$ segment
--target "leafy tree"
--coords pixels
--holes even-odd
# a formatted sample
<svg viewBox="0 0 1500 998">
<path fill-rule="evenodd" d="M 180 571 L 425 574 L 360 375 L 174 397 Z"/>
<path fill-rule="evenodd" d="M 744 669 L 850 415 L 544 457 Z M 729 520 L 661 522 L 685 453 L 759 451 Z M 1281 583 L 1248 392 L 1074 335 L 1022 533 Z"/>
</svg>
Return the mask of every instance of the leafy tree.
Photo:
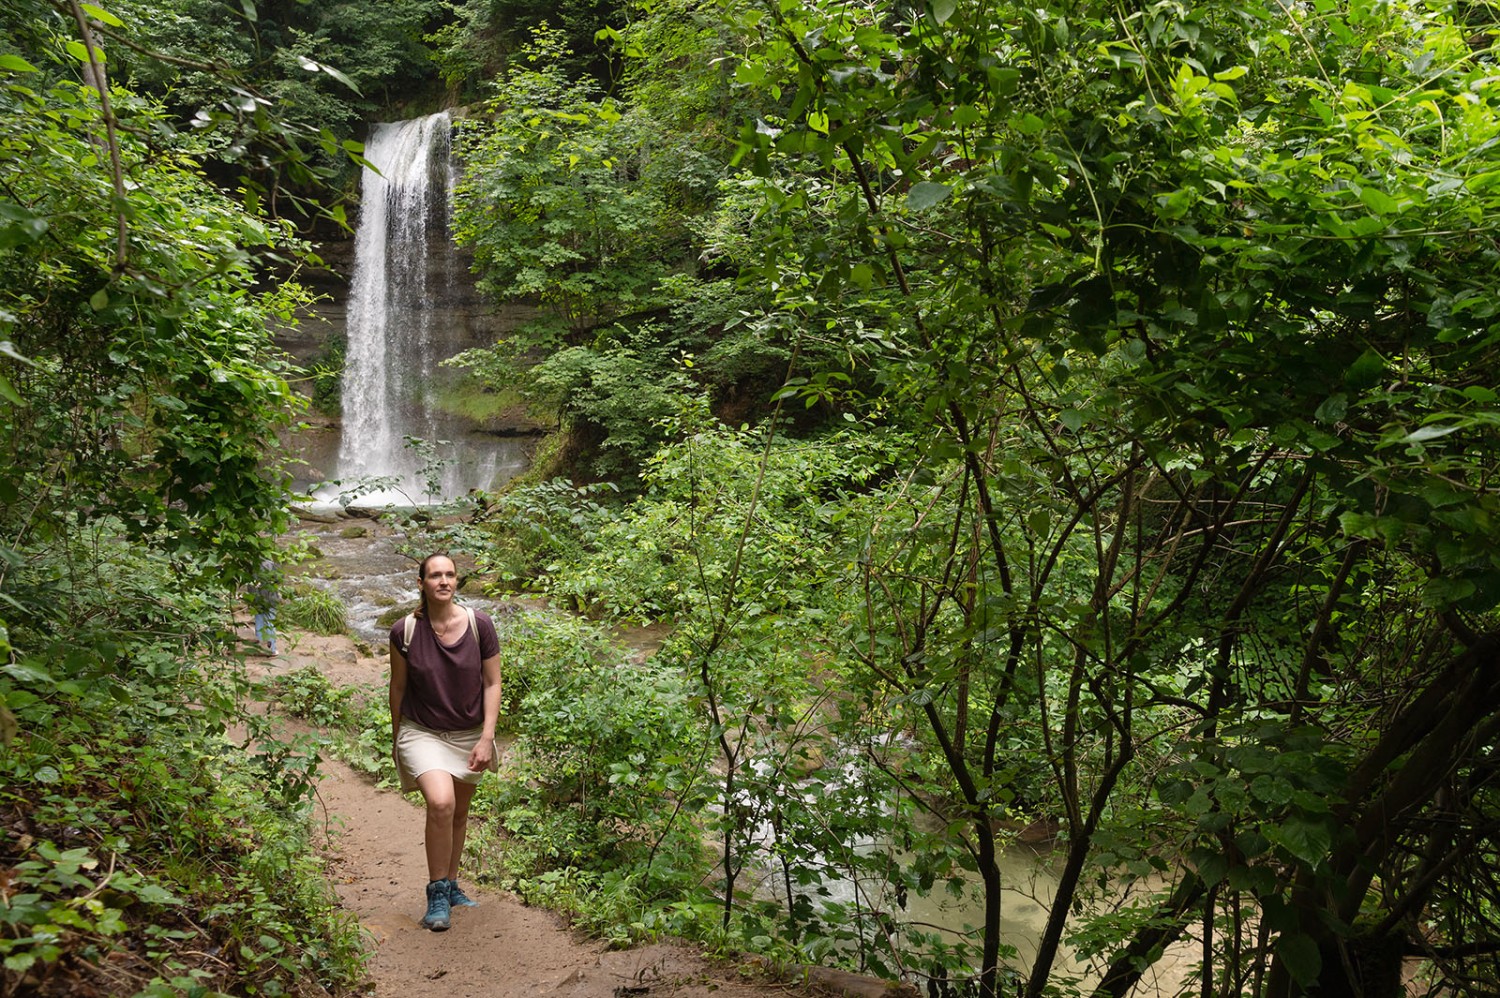
<svg viewBox="0 0 1500 998">
<path fill-rule="evenodd" d="M 1380 993 L 1395 986 L 1402 957 L 1420 958 L 1440 986 L 1480 995 L 1495 985 L 1493 779 L 1497 628 L 1495 309 L 1493 34 L 1478 7 L 1454 16 L 1417 5 L 1050 7 L 941 3 L 891 9 L 838 3 L 720 7 L 726 28 L 704 62 L 732 65 L 749 118 L 742 134 L 745 215 L 705 213 L 694 225 L 737 251 L 720 262 L 758 291 L 737 331 L 777 331 L 792 370 L 782 397 L 841 407 L 862 426 L 895 428 L 912 445 L 888 470 L 826 504 L 838 538 L 779 529 L 779 417 L 749 478 L 733 442 L 688 421 L 654 464 L 646 498 L 554 585 L 629 611 L 675 615 L 730 779 L 744 776 L 760 710 L 734 694 L 772 611 L 794 632 L 807 608 L 776 594 L 819 590 L 822 636 L 840 622 L 832 665 L 866 733 L 882 725 L 921 733 L 911 760 L 885 768 L 892 787 L 929 807 L 982 882 L 984 917 L 972 970 L 981 994 L 997 994 L 1011 972 L 1031 996 L 1055 987 L 1064 943 L 1093 963 L 1098 995 L 1125 995 L 1168 947 L 1193 947 L 1202 994 Z M 1061 881 L 1036 961 L 1004 967 L 997 854 L 1006 818 L 1055 813 L 1062 830 Z M 725 918 L 750 844 L 729 817 L 749 779 L 721 789 Z M 792 566 L 783 545 L 818 551 L 839 573 Z M 660 472 L 686 463 L 692 487 L 675 496 Z M 750 495 L 733 497 L 716 461 L 734 465 Z"/>
<path fill-rule="evenodd" d="M 184 148 L 160 153 L 148 143 L 159 114 L 134 96 L 119 90 L 108 114 L 122 126 L 104 131 L 97 91 L 13 56 L 0 95 L 7 127 L 0 185 L 6 197 L 0 271 L 4 273 L 5 387 L 4 518 L 13 550 L 66 534 L 73 517 L 114 517 L 139 541 L 176 550 L 194 575 L 227 572 L 229 581 L 259 562 L 267 530 L 284 516 L 287 479 L 263 460 L 292 405 L 282 362 L 270 349 L 266 318 L 288 319 L 298 299 L 295 285 L 252 296 L 254 252 L 270 253 L 287 241 L 279 230 L 238 210 L 183 163 Z"/>
<path fill-rule="evenodd" d="M 449 3 L 453 16 L 427 39 L 436 46 L 435 58 L 451 94 L 466 100 L 495 78 L 507 78 L 515 63 L 522 60 L 535 31 L 554 29 L 563 44 L 557 56 L 568 78 L 591 80 L 595 86 L 607 88 L 617 72 L 617 62 L 611 45 L 599 36 L 610 26 L 619 24 L 625 5 L 614 0 L 567 0 L 560 4 L 548 4 L 530 0 L 465 0 Z"/>
<path fill-rule="evenodd" d="M 270 744 L 257 760 L 223 740 L 243 692 L 226 628 L 236 587 L 252 578 L 286 521 L 290 478 L 277 458 L 276 432 L 296 415 L 286 359 L 271 347 L 269 328 L 306 302 L 296 284 L 262 285 L 265 263 L 300 252 L 287 227 L 246 211 L 203 178 L 197 164 L 212 151 L 212 135 L 182 133 L 158 106 L 119 84 L 108 57 L 142 41 L 133 24 L 95 5 L 62 8 L 22 2 L 0 13 L 0 529 L 0 805 L 9 834 L 0 860 L 9 872 L 0 991 L 70 995 L 91 980 L 115 990 L 123 973 L 156 992 L 212 989 L 276 993 L 312 977 L 338 989 L 360 977 L 360 948 L 305 848 L 313 755 Z M 213 897 L 214 924 L 200 926 L 181 912 Z M 179 950 L 222 952 L 211 972 Z"/>
<path fill-rule="evenodd" d="M 562 42 L 555 33 L 539 31 L 527 57 L 536 67 L 513 71 L 488 107 L 488 121 L 460 127 L 459 153 L 466 162 L 465 176 L 455 192 L 455 238 L 474 250 L 481 288 L 502 299 L 536 298 L 542 305 L 558 338 L 550 341 L 535 331 L 521 349 L 576 342 L 590 329 L 657 306 L 656 284 L 680 262 L 680 223 L 662 199 L 660 185 L 651 183 L 653 167 L 642 120 L 624 116 L 613 100 L 598 97 L 589 83 L 567 81 L 557 60 Z"/>
<path fill-rule="evenodd" d="M 347 152 L 366 121 L 393 114 L 392 108 L 435 106 L 440 96 L 428 50 L 421 39 L 442 12 L 437 0 L 395 0 L 375 6 L 321 0 L 244 2 L 219 0 L 173 0 L 167 3 L 143 5 L 129 2 L 114 5 L 120 29 L 104 23 L 100 35 L 116 45 L 115 79 L 161 101 L 177 120 L 214 135 L 202 150 L 215 177 L 226 187 L 243 186 L 268 200 L 274 210 L 309 224 L 325 211 L 318 201 L 354 176 Z M 150 23 L 150 39 L 139 38 L 125 26 Z"/>
<path fill-rule="evenodd" d="M 1492 489 L 1495 333 L 1484 277 L 1492 269 L 1487 148 L 1494 122 L 1490 55 L 1444 17 L 1413 8 L 1067 10 L 939 3 L 890 20 L 843 3 L 746 15 L 760 42 L 736 72 L 746 86 L 796 91 L 787 113 L 746 131 L 746 147 L 774 196 L 772 212 L 794 215 L 815 196 L 831 228 L 814 242 L 795 229 L 766 249 L 766 278 L 789 290 L 788 306 L 842 329 L 881 314 L 888 398 L 925 428 L 911 501 L 892 508 L 864 570 L 871 622 L 856 629 L 870 670 L 905 696 L 945 763 L 987 896 L 981 992 L 1000 988 L 994 818 L 1016 787 L 998 749 L 1016 703 L 1041 710 L 1039 756 L 1050 767 L 1068 844 L 1060 889 L 1025 993 L 1042 994 L 1090 863 L 1169 851 L 1185 830 L 1176 820 L 1119 853 L 1122 816 L 1186 807 L 1189 848 L 1170 891 L 1093 940 L 1106 959 L 1099 994 L 1125 994 L 1152 958 L 1194 927 L 1202 948 L 1202 993 L 1351 993 L 1393 979 L 1380 953 L 1424 953 L 1460 988 L 1494 975 L 1474 941 L 1496 937 L 1481 905 L 1452 904 L 1477 886 L 1453 864 L 1493 826 L 1485 800 L 1497 596 Z M 1464 909 L 1436 941 L 1426 919 Z M 1445 124 L 1472 122 L 1460 139 Z"/>
</svg>

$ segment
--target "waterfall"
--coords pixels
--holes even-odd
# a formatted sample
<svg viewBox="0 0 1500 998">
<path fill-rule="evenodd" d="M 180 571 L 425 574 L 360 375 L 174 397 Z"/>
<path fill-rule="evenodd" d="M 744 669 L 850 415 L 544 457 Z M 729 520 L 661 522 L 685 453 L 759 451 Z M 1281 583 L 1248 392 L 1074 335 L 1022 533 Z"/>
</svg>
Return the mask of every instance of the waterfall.
<svg viewBox="0 0 1500 998">
<path fill-rule="evenodd" d="M 460 444 L 464 428 L 435 409 L 430 398 L 443 360 L 470 345 L 468 330 L 442 310 L 464 272 L 449 237 L 448 222 L 452 175 L 449 115 L 445 111 L 421 119 L 374 125 L 363 155 L 378 171 L 364 168 L 347 323 L 347 346 L 342 386 L 343 422 L 336 475 L 345 490 L 373 477 L 394 479 L 362 502 L 422 502 L 433 498 L 423 475 L 424 456 L 405 444 L 408 436 L 431 442 L 452 438 L 451 445 L 437 447 L 436 458 L 449 463 L 440 472 L 441 496 L 450 497 L 474 488 L 488 488 L 496 476 L 502 448 Z"/>
</svg>

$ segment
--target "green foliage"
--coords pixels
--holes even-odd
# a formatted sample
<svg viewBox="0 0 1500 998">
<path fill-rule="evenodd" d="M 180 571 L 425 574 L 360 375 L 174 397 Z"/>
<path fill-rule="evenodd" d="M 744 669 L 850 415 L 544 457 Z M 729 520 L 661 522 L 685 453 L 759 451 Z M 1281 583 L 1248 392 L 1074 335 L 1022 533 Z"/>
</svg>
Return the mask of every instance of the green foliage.
<svg viewBox="0 0 1500 998">
<path fill-rule="evenodd" d="M 879 370 L 873 406 L 917 434 L 908 481 L 862 529 L 864 620 L 850 635 L 864 662 L 919 717 L 935 767 L 922 792 L 951 798 L 984 872 L 994 809 L 1021 791 L 999 750 L 1007 723 L 1029 724 L 1068 830 L 1062 887 L 1024 993 L 1041 994 L 1100 833 L 1142 834 L 1137 809 L 1154 810 L 1160 835 L 1137 840 L 1144 855 L 1183 842 L 1183 814 L 1151 802 L 1151 776 L 1165 762 L 1192 776 L 1167 793 L 1188 812 L 1195 862 L 1176 868 L 1176 893 L 1114 936 L 1098 968 L 1107 994 L 1128 991 L 1146 959 L 1198 921 L 1258 904 L 1278 942 L 1264 965 L 1236 922 L 1207 974 L 1228 992 L 1252 975 L 1271 994 L 1296 994 L 1310 972 L 1362 975 L 1347 953 L 1424 935 L 1398 917 L 1451 889 L 1417 879 L 1415 856 L 1450 842 L 1414 814 L 1398 833 L 1380 819 L 1394 798 L 1434 815 L 1438 800 L 1405 784 L 1391 752 L 1400 744 L 1445 759 L 1468 787 L 1479 758 L 1404 696 L 1427 695 L 1473 724 L 1477 718 L 1452 680 L 1497 640 L 1492 466 L 1496 398 L 1481 381 L 1498 359 L 1492 295 L 1479 284 L 1495 263 L 1486 218 L 1497 102 L 1490 53 L 1470 46 L 1471 32 L 1420 6 L 1303 10 L 929 7 L 899 19 L 831 3 L 744 13 L 753 43 L 735 79 L 766 96 L 766 113 L 743 131 L 744 156 L 765 183 L 762 281 L 777 288 L 780 307 L 858 344 L 849 362 Z M 1300 740 L 1286 770 L 1225 765 L 1245 732 L 1263 723 Z M 1000 986 L 998 926 L 988 924 L 979 974 L 983 994 Z M 1448 979 L 1488 978 L 1494 967 L 1457 960 Z M 1227 886 L 1204 875 L 1210 854 L 1235 873 Z M 1483 917 L 1451 939 L 1500 932 Z M 1457 143 L 1440 121 L 1477 122 Z M 1100 906 L 1123 903 L 1106 885 Z"/>
<path fill-rule="evenodd" d="M 105 535 L 73 553 L 82 565 L 91 553 L 106 556 L 90 573 L 52 578 L 29 568 L 13 590 L 23 596 L 45 588 L 60 616 L 77 624 L 64 645 L 23 623 L 14 633 L 23 650 L 0 670 L 0 700 L 13 714 L 18 730 L 0 757 L 0 815 L 14 834 L 0 848 L 0 860 L 11 873 L 0 931 L 4 987 L 11 992 L 53 994 L 91 980 L 107 991 L 122 971 L 147 983 L 154 994 L 197 987 L 219 992 L 289 993 L 310 979 L 337 990 L 363 980 L 363 945 L 355 923 L 338 905 L 308 840 L 314 776 L 306 749 L 278 744 L 258 731 L 263 749 L 253 758 L 223 738 L 231 722 L 250 722 L 234 707 L 242 688 L 226 632 L 217 632 L 208 621 L 227 618 L 228 605 L 212 593 L 182 593 L 174 584 L 176 574 L 165 558 L 115 543 Z M 221 953 L 211 965 L 199 958 L 206 949 Z"/>
<path fill-rule="evenodd" d="M 359 771 L 375 777 L 379 787 L 398 787 L 399 779 L 394 765 L 388 702 L 385 685 L 336 686 L 315 666 L 309 666 L 275 678 L 267 685 L 266 693 L 287 714 L 308 721 L 321 729 L 317 739 L 317 750 L 339 759 Z"/>
<path fill-rule="evenodd" d="M 230 652 L 232 595 L 254 579 L 285 523 L 289 477 L 281 466 L 275 435 L 296 413 L 286 359 L 271 347 L 268 329 L 288 322 L 307 296 L 294 284 L 264 284 L 265 265 L 302 251 L 287 229 L 237 207 L 199 174 L 203 158 L 246 156 L 295 180 L 312 176 L 288 136 L 307 135 L 254 104 L 238 122 L 239 149 L 215 145 L 225 133 L 208 118 L 198 134 L 179 133 L 171 116 L 130 90 L 86 86 L 101 62 L 116 85 L 129 77 L 141 22 L 89 6 L 88 29 L 53 5 L 23 1 L 0 12 L 0 461 L 0 740 L 0 807 L 7 830 L 0 867 L 12 870 L 0 933 L 6 993 L 60 994 L 76 985 L 114 991 L 122 975 L 147 983 L 146 992 L 286 993 L 306 986 L 345 990 L 362 980 L 362 943 L 350 919 L 340 911 L 307 844 L 314 757 L 266 739 L 254 760 L 223 739 L 231 723 L 253 723 L 234 706 L 245 687 Z"/>
<path fill-rule="evenodd" d="M 516 60 L 524 57 L 527 44 L 538 31 L 554 30 L 563 48 L 559 53 L 560 65 L 569 77 L 592 77 L 596 85 L 607 86 L 614 74 L 610 45 L 596 37 L 606 25 L 619 21 L 625 5 L 613 0 L 564 0 L 560 3 L 543 3 L 536 0 L 451 0 L 452 19 L 425 37 L 434 47 L 433 58 L 451 93 L 467 101 L 494 78 L 505 78 Z"/>
<path fill-rule="evenodd" d="M 336 336 L 326 340 L 322 352 L 311 361 L 312 393 L 312 405 L 314 409 L 327 415 L 337 415 L 341 412 L 342 400 L 342 381 L 345 365 L 346 337 Z"/>
<path fill-rule="evenodd" d="M 125 68 L 134 87 L 163 101 L 180 120 L 194 120 L 197 127 L 209 125 L 222 133 L 210 154 L 264 183 L 266 165 L 244 155 L 255 131 L 273 118 L 289 147 L 311 146 L 298 164 L 310 169 L 335 170 L 347 161 L 341 143 L 357 132 L 363 122 L 414 99 L 436 106 L 438 94 L 423 34 L 442 10 L 437 0 L 391 0 L 376 7 L 323 0 L 269 0 L 241 5 L 210 0 L 174 0 L 146 5 L 127 1 L 113 6 L 125 22 L 150 25 L 149 47 L 167 58 L 139 58 L 127 50 Z M 291 176 L 303 194 L 313 189 L 313 176 Z"/>
<path fill-rule="evenodd" d="M 522 355 L 532 345 L 550 345 L 622 316 L 656 308 L 655 284 L 676 266 L 671 250 L 680 226 L 651 180 L 656 167 L 647 154 L 645 123 L 622 114 L 615 101 L 599 97 L 590 85 L 566 80 L 557 61 L 563 53 L 557 33 L 538 29 L 525 58 L 532 66 L 514 70 L 485 109 L 485 118 L 460 120 L 456 148 L 467 168 L 455 191 L 455 239 L 474 250 L 481 288 L 503 299 L 539 299 L 550 321 L 535 326 L 516 348 Z"/>
<path fill-rule="evenodd" d="M 736 600 L 749 615 L 791 613 L 817 604 L 820 584 L 838 560 L 839 502 L 886 473 L 900 446 L 900 435 L 839 433 L 811 441 L 776 439 L 764 431 L 704 425 L 702 405 L 690 408 L 676 424 L 684 436 L 681 444 L 662 448 L 645 472 L 646 494 L 619 516 L 591 532 L 586 555 L 556 574 L 549 590 L 618 617 L 643 620 L 662 618 L 685 620 L 716 612 L 726 580 L 736 576 Z"/>
<path fill-rule="evenodd" d="M 475 526 L 460 543 L 475 554 L 482 572 L 496 577 L 502 584 L 521 589 L 541 585 L 549 574 L 580 553 L 590 536 L 609 519 L 607 509 L 594 497 L 610 489 L 609 485 L 576 486 L 560 478 L 511 489 L 486 499 L 474 520 Z"/>
<path fill-rule="evenodd" d="M 702 874 L 702 856 L 691 814 L 698 807 L 694 785 L 694 760 L 703 758 L 692 740 L 687 690 L 674 670 L 620 659 L 600 629 L 584 622 L 530 613 L 506 625 L 503 654 L 507 704 L 502 714 L 516 734 L 492 806 L 509 836 L 503 856 L 521 896 L 556 897 L 559 890 L 602 896 L 591 908 L 599 924 L 621 920 L 634 897 L 679 897 L 697 884 Z"/>
<path fill-rule="evenodd" d="M 347 606 L 337 592 L 306 583 L 297 583 L 279 608 L 277 622 L 284 626 L 300 628 L 324 635 L 339 635 L 347 632 Z"/>
<path fill-rule="evenodd" d="M 360 771 L 375 777 L 380 787 L 399 787 L 399 777 L 394 764 L 388 699 L 385 684 L 367 687 L 354 695 L 350 704 L 352 711 L 343 729 L 343 736 L 335 742 L 335 750 L 339 758 Z"/>
<path fill-rule="evenodd" d="M 290 673 L 275 677 L 268 685 L 267 693 L 287 713 L 324 728 L 351 727 L 356 720 L 358 698 L 354 687 L 335 687 L 316 666 L 309 665 Z"/>
<path fill-rule="evenodd" d="M 90 125 L 102 114 L 91 89 L 10 73 L 0 80 L 0 113 L 7 125 L 0 175 L 14 238 L 0 241 L 0 329 L 8 347 L 0 371 L 15 398 L 0 407 L 6 446 L 0 457 L 6 489 L 0 489 L 0 517 L 18 528 L 7 532 L 13 545 L 42 544 L 66 528 L 72 509 L 91 519 L 111 515 L 138 542 L 176 551 L 188 573 L 219 574 L 231 582 L 245 579 L 264 555 L 266 528 L 283 524 L 287 477 L 266 454 L 276 452 L 274 430 L 289 420 L 295 400 L 284 379 L 285 362 L 272 351 L 266 324 L 272 318 L 289 321 L 301 294 L 294 284 L 251 295 L 254 256 L 289 246 L 282 231 L 243 214 L 181 163 L 191 144 L 163 151 L 144 141 L 161 119 L 146 105 L 117 92 L 114 113 L 132 127 L 115 135 L 132 185 L 129 203 L 119 203 Z"/>
<path fill-rule="evenodd" d="M 1490 8 L 1449 12 L 1412 4 L 1299 7 L 940 4 L 887 8 L 835 3 L 716 6 L 712 30 L 676 4 L 655 4 L 615 36 L 633 63 L 620 123 L 649 108 L 665 149 L 704 126 L 703 108 L 742 108 L 739 165 L 683 174 L 717 179 L 680 210 L 696 263 L 652 284 L 659 308 L 634 341 L 604 322 L 525 333 L 489 363 L 524 370 L 595 444 L 654 398 L 616 408 L 613 387 L 690 371 L 696 387 L 671 412 L 632 506 L 560 555 L 547 587 L 609 616 L 672 618 L 679 631 L 666 653 L 692 684 L 715 758 L 721 928 L 761 926 L 764 914 L 735 894 L 770 856 L 749 832 L 792 794 L 777 765 L 808 730 L 866 747 L 899 730 L 913 741 L 870 771 L 888 796 L 931 811 L 933 868 L 897 862 L 889 882 L 930 892 L 957 862 L 979 873 L 984 925 L 957 950 L 924 940 L 940 966 L 990 996 L 1012 975 L 1030 997 L 1058 986 L 1060 949 L 1073 934 L 1103 994 L 1124 995 L 1163 952 L 1208 925 L 1201 991 L 1292 997 L 1311 986 L 1361 988 L 1392 972 L 1368 954 L 1421 947 L 1444 987 L 1476 995 L 1494 989 L 1495 961 L 1476 952 L 1500 937 L 1486 835 L 1497 814 L 1488 776 L 1500 690 L 1483 672 L 1500 640 L 1494 373 L 1500 358 L 1493 290 L 1497 90 Z M 1059 886 L 1035 962 L 1017 970 L 1000 942 L 999 823 L 1041 812 L 1060 822 Z M 600 102 L 580 98 L 570 114 L 495 121 L 516 145 L 568 127 L 601 133 Z M 778 847 L 810 868 L 856 834 L 813 835 L 823 813 L 808 807 Z M 846 413 L 869 453 L 792 415 L 799 402 L 817 419 Z M 563 197 L 569 180 L 536 169 L 530 204 Z M 841 695 L 818 711 L 798 667 Z M 740 404 L 754 430 L 714 426 Z M 897 813 L 879 820 L 904 837 L 917 826 Z M 787 934 L 817 913 L 791 904 Z"/>
<path fill-rule="evenodd" d="M 625 338 L 627 342 L 613 347 L 566 347 L 555 352 L 529 370 L 530 396 L 558 414 L 561 420 L 581 433 L 593 432 L 597 437 L 597 448 L 587 466 L 597 475 L 626 479 L 663 443 L 665 421 L 673 414 L 681 394 L 691 389 L 691 382 L 681 368 L 675 370 L 652 339 L 649 328 Z"/>
</svg>

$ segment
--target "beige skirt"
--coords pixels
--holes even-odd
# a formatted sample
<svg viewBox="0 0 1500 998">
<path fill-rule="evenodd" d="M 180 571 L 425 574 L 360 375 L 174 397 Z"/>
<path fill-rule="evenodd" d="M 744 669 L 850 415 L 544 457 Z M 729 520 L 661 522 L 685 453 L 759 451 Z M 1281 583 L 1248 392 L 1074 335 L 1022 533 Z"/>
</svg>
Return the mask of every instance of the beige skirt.
<svg viewBox="0 0 1500 998">
<path fill-rule="evenodd" d="M 417 777 L 429 771 L 440 770 L 448 772 L 457 780 L 468 783 L 476 783 L 483 777 L 483 771 L 471 771 L 468 767 L 469 755 L 480 739 L 482 727 L 456 731 L 435 731 L 403 718 L 397 738 L 396 753 L 402 793 L 409 793 L 419 789 Z M 497 769 L 497 758 L 493 755 L 488 770 Z"/>
</svg>

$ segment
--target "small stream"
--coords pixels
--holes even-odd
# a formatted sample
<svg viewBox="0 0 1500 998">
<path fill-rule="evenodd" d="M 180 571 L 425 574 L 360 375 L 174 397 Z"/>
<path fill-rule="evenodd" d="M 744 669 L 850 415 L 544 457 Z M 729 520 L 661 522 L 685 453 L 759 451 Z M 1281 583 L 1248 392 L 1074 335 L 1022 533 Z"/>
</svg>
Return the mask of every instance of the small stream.
<svg viewBox="0 0 1500 998">
<path fill-rule="evenodd" d="M 329 522 L 303 521 L 293 534 L 307 539 L 321 556 L 312 564 L 292 569 L 292 573 L 308 583 L 337 593 L 346 602 L 349 629 L 357 638 L 380 648 L 385 644 L 387 630 L 376 621 L 395 606 L 414 604 L 418 598 L 417 559 L 399 550 L 401 538 L 377 518 L 351 517 Z M 491 613 L 500 602 L 465 592 L 462 597 L 463 604 Z"/>
<path fill-rule="evenodd" d="M 927 932 L 937 929 L 956 942 L 966 926 L 977 927 L 983 922 L 982 884 L 978 872 L 958 872 L 966 885 L 958 898 L 940 882 L 926 895 L 894 891 L 890 882 L 824 855 L 813 861 L 819 879 L 813 888 L 792 888 L 794 894 L 805 896 L 822 919 L 828 907 L 885 913 L 895 925 L 909 925 Z M 1019 969 L 1029 969 L 1037 955 L 1058 883 L 1052 851 L 1016 842 L 996 857 L 1002 885 L 1001 945 L 1014 948 Z M 771 857 L 776 854 L 776 833 L 770 821 L 757 826 L 752 840 L 764 861 L 746 868 L 746 889 L 757 896 L 774 898 L 784 909 L 787 903 L 785 876 Z M 857 750 L 843 749 L 844 762 L 824 766 L 818 776 L 820 790 L 802 789 L 803 805 L 815 806 L 815 796 L 826 788 L 859 786 Z M 864 837 L 852 843 L 852 852 L 861 857 L 889 855 L 906 868 L 914 857 L 891 841 Z M 1084 973 L 1066 950 L 1059 952 L 1056 967 L 1063 973 Z M 914 820 L 931 824 L 936 819 L 918 815 Z M 865 798 L 862 808 L 875 803 Z M 968 940 L 977 946 L 977 934 Z"/>
</svg>

